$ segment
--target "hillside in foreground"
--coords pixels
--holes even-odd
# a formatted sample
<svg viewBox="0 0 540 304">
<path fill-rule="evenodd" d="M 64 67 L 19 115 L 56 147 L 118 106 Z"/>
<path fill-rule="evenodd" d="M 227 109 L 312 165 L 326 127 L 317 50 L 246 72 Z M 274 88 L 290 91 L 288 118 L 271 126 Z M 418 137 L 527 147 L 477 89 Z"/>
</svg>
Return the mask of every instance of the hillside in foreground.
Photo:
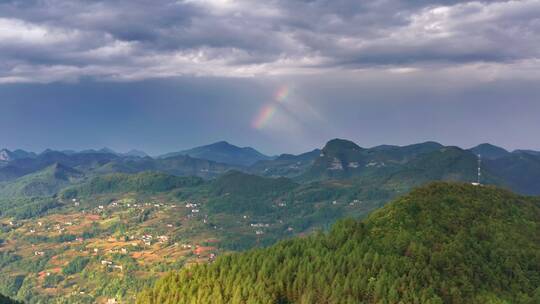
<svg viewBox="0 0 540 304">
<path fill-rule="evenodd" d="M 165 276 L 151 289 L 144 291 L 138 298 L 138 304 L 156 303 L 467 303 L 540 303 L 540 199 L 520 196 L 492 187 L 475 187 L 470 185 L 438 182 L 419 188 L 380 209 L 361 222 L 350 219 L 337 222 L 328 234 L 317 234 L 304 238 L 280 242 L 272 247 L 221 257 L 211 264 L 191 267 Z"/>
</svg>

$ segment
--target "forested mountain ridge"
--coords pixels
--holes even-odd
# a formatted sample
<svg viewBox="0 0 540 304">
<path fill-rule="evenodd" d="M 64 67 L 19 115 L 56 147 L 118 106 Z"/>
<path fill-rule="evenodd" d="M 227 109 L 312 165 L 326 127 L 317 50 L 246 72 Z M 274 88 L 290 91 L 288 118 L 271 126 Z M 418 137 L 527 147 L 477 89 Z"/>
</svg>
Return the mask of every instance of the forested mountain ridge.
<svg viewBox="0 0 540 304">
<path fill-rule="evenodd" d="M 96 177 L 81 185 L 68 188 L 61 193 L 61 197 L 69 198 L 85 197 L 107 193 L 120 193 L 139 192 L 152 193 L 169 191 L 187 186 L 197 186 L 203 184 L 203 179 L 196 177 L 179 177 L 157 172 L 145 172 L 137 174 L 124 174 L 118 173 Z"/>
<path fill-rule="evenodd" d="M 0 183 L 0 193 L 5 197 L 25 197 L 50 196 L 55 194 L 62 189 L 74 183 L 81 181 L 84 176 L 83 173 L 70 167 L 57 163 L 55 163 L 39 171 L 22 176 L 8 183 Z"/>
<path fill-rule="evenodd" d="M 61 188 L 82 182 L 94 177 L 114 173 L 134 174 L 146 171 L 154 171 L 179 176 L 197 176 L 207 179 L 214 179 L 230 170 L 236 170 L 257 175 L 271 177 L 289 177 L 300 183 L 308 183 L 316 181 L 359 179 L 377 181 L 385 181 L 403 190 L 432 180 L 444 180 L 470 182 L 475 181 L 478 167 L 478 154 L 483 155 L 481 165 L 483 182 L 506 187 L 518 193 L 532 195 L 540 194 L 540 155 L 532 151 L 518 150 L 511 152 L 489 144 L 482 144 L 468 150 L 450 146 L 444 146 L 436 142 L 426 142 L 404 146 L 383 145 L 370 148 L 364 148 L 351 141 L 343 139 L 332 139 L 321 150 L 317 149 L 297 155 L 283 154 L 275 158 L 266 156 L 249 147 L 241 148 L 225 142 L 221 142 L 155 158 L 138 153 L 134 155 L 117 153 L 108 149 L 90 150 L 80 152 L 68 151 L 61 152 L 49 150 L 38 155 L 27 152 L 18 152 L 19 157 L 12 157 L 0 163 L 0 184 L 4 184 L 5 191 L 0 190 L 0 195 L 11 196 L 18 193 L 23 196 L 48 195 L 58 192 Z M 80 172 L 83 178 L 62 182 L 54 178 L 47 180 L 41 179 L 41 188 L 34 187 L 33 178 L 26 178 L 47 169 L 56 163 Z M 33 183 L 29 188 L 37 191 L 17 191 L 12 189 L 26 188 L 28 183 Z"/>
<path fill-rule="evenodd" d="M 351 219 L 337 222 L 328 234 L 316 234 L 306 238 L 284 241 L 265 249 L 258 249 L 219 258 L 215 263 L 188 268 L 165 276 L 152 288 L 140 294 L 137 303 L 343 303 L 490 303 L 540 303 L 540 199 L 521 196 L 493 187 L 437 182 L 414 190 L 371 214 L 366 220 L 359 222 Z"/>
<path fill-rule="evenodd" d="M 239 147 L 231 144 L 225 141 L 220 141 L 212 144 L 201 146 L 178 152 L 169 153 L 162 156 L 159 158 L 167 158 L 182 155 L 186 155 L 195 158 L 205 159 L 221 163 L 239 166 L 250 166 L 258 161 L 271 159 L 272 158 L 263 154 L 251 147 Z"/>
<path fill-rule="evenodd" d="M 510 152 L 500 147 L 495 146 L 487 143 L 485 143 L 476 146 L 468 150 L 486 159 L 497 159 L 508 155 Z"/>
</svg>

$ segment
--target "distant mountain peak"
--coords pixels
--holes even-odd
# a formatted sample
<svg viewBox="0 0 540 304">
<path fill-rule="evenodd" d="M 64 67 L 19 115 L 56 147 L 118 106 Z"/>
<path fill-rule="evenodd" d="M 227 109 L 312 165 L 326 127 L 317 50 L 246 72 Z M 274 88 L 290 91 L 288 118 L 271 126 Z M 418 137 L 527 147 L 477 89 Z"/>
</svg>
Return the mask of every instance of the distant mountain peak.
<svg viewBox="0 0 540 304">
<path fill-rule="evenodd" d="M 138 157 L 145 158 L 143 157 L 148 157 L 148 154 L 143 151 L 134 149 L 132 149 L 125 153 L 122 154 L 126 156 Z"/>
<path fill-rule="evenodd" d="M 107 147 L 104 147 L 98 150 L 93 149 L 89 149 L 83 150 L 78 153 L 82 154 L 112 154 L 117 155 L 119 154 L 115 151 Z"/>
<path fill-rule="evenodd" d="M 478 145 L 468 150 L 487 159 L 495 159 L 503 157 L 509 154 L 510 152 L 500 147 L 487 143 L 485 143 Z"/>
<path fill-rule="evenodd" d="M 10 161 L 11 159 L 11 153 L 10 151 L 6 149 L 2 149 L 1 151 L 0 149 L 0 161 Z"/>
<path fill-rule="evenodd" d="M 99 150 L 97 151 L 103 153 L 117 154 L 118 153 L 113 150 L 107 147 L 104 147 Z"/>
<path fill-rule="evenodd" d="M 204 159 L 227 164 L 243 166 L 250 166 L 258 161 L 271 159 L 272 158 L 259 152 L 255 149 L 251 147 L 238 147 L 226 141 L 219 141 L 208 145 L 200 146 L 190 149 L 178 152 L 170 153 L 160 156 L 160 158 L 168 158 L 180 155 L 186 155 L 195 158 Z"/>
<path fill-rule="evenodd" d="M 234 146 L 227 141 L 221 140 L 223 141 L 219 141 L 209 145 L 210 146 L 214 145 L 217 146 Z"/>
<path fill-rule="evenodd" d="M 336 138 L 327 142 L 324 148 L 323 147 L 323 152 L 327 152 L 335 150 L 355 150 L 359 151 L 364 149 L 362 148 L 352 141 L 343 139 Z"/>
<path fill-rule="evenodd" d="M 17 159 L 28 158 L 32 158 L 36 156 L 36 154 L 32 152 L 28 152 L 21 149 L 17 149 L 13 151 L 11 151 L 7 149 L 1 149 L 0 152 L 0 161 L 11 161 Z"/>
</svg>

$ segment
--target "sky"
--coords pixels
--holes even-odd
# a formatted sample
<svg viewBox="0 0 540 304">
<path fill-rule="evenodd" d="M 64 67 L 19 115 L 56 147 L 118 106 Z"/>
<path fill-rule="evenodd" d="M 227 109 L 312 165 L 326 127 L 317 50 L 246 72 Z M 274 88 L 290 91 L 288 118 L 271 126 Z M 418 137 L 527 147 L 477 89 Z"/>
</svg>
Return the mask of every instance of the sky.
<svg viewBox="0 0 540 304">
<path fill-rule="evenodd" d="M 386 144 L 403 145 L 431 140 L 467 148 L 487 141 L 509 149 L 540 149 L 540 0 L 507 1 L 397 0 L 269 0 L 265 1 L 225 0 L 0 0 L 0 147 L 40 152 L 46 148 L 79 150 L 106 146 L 119 151 L 139 149 L 154 155 L 224 140 L 240 146 L 251 146 L 267 154 L 298 153 L 322 146 L 331 138 L 347 138 L 364 147 Z"/>
</svg>

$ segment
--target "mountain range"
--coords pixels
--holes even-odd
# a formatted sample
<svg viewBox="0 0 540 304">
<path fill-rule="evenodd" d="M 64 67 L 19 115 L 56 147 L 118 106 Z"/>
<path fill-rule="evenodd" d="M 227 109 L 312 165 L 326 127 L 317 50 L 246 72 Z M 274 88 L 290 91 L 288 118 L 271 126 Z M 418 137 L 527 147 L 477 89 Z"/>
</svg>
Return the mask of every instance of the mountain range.
<svg viewBox="0 0 540 304">
<path fill-rule="evenodd" d="M 478 155 L 481 156 L 481 182 L 506 187 L 522 194 L 540 194 L 540 152 L 528 150 L 518 150 L 509 152 L 502 148 L 487 144 L 482 144 L 470 149 L 442 145 L 435 142 L 427 142 L 404 146 L 383 145 L 370 148 L 364 148 L 351 141 L 340 139 L 332 139 L 323 148 L 296 155 L 284 154 L 274 157 L 267 156 L 249 147 L 238 147 L 224 141 L 183 151 L 167 154 L 153 158 L 140 151 L 133 151 L 123 154 L 107 149 L 63 152 L 47 150 L 39 154 L 18 150 L 14 151 L 2 150 L 2 162 L 0 166 L 0 194 L 5 196 L 22 195 L 49 195 L 59 190 L 62 186 L 78 183 L 96 176 L 114 173 L 135 173 L 147 171 L 155 171 L 180 176 L 197 176 L 209 179 L 215 178 L 230 170 L 236 170 L 267 177 L 287 177 L 301 183 L 325 180 L 336 180 L 354 179 L 378 181 L 394 187 L 406 189 L 428 181 L 443 180 L 475 182 L 477 179 Z M 54 164 L 63 171 L 77 172 L 77 178 L 58 180 L 54 174 L 47 173 Z"/>
<path fill-rule="evenodd" d="M 219 143 L 193 149 L 189 152 L 158 157 L 117 153 L 108 149 L 79 151 L 45 151 L 40 154 L 13 152 L 0 166 L 0 293 L 30 303 L 105 303 L 111 296 L 133 304 L 137 293 L 167 271 L 183 269 L 184 265 L 212 262 L 217 254 L 222 256 L 205 267 L 190 266 L 188 275 L 184 270 L 168 275 L 138 297 L 139 303 L 357 303 L 395 303 L 398 298 L 410 303 L 535 303 L 538 283 L 537 252 L 538 200 L 509 193 L 505 188 L 523 194 L 540 194 L 540 155 L 530 151 L 506 151 L 486 143 L 470 149 L 427 142 L 404 146 L 386 145 L 366 148 L 346 139 L 332 139 L 321 148 L 296 155 L 286 154 L 266 158 L 228 143 Z M 235 160 L 242 152 L 260 158 L 241 165 Z M 479 162 L 482 186 L 470 185 L 476 182 Z M 269 246 L 237 255 L 230 252 Z M 102 263 L 124 267 L 120 272 Z M 347 216 L 356 220 L 338 221 Z M 301 238 L 276 243 L 297 236 Z M 207 287 L 211 292 L 197 292 Z"/>
</svg>

